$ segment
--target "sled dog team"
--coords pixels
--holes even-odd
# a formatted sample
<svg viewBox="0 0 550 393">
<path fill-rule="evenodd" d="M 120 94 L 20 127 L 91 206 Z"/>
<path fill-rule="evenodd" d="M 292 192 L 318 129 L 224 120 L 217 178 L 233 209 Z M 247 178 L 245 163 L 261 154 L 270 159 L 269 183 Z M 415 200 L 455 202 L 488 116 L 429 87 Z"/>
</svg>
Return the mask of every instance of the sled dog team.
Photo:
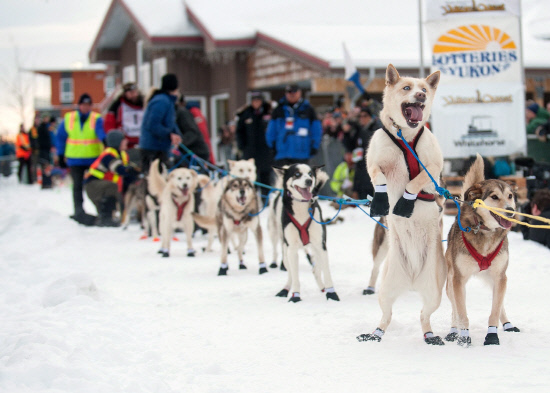
<svg viewBox="0 0 550 393">
<path fill-rule="evenodd" d="M 390 64 L 386 71 L 386 82 L 380 119 L 383 125 L 373 136 L 368 149 L 366 165 L 375 189 L 369 213 L 385 222 L 388 231 L 377 225 L 373 241 L 373 268 L 368 288 L 362 293 L 373 294 L 382 262 L 381 281 L 378 296 L 382 317 L 374 332 L 356 337 L 360 341 L 381 341 L 391 321 L 393 304 L 398 297 L 412 289 L 419 293 L 423 303 L 420 320 L 425 342 L 434 345 L 444 345 L 444 341 L 455 341 L 464 348 L 471 345 L 467 312 L 465 286 L 470 277 L 477 275 L 491 286 L 493 295 L 488 331 L 483 345 L 499 345 L 497 326 L 501 322 L 505 331 L 520 332 L 506 317 L 503 301 L 506 290 L 506 273 L 509 257 L 507 236 L 512 223 L 484 209 L 475 209 L 467 203 L 461 205 L 461 227 L 471 227 L 471 232 L 462 232 L 456 219 L 447 237 L 448 245 L 445 254 L 442 244 L 442 200 L 427 172 L 439 179 L 443 165 L 443 157 L 437 141 L 426 125 L 440 77 L 439 70 L 424 79 L 404 77 Z M 258 215 L 264 205 L 253 188 L 256 177 L 255 162 L 251 160 L 229 161 L 230 174 L 217 182 L 192 170 L 179 168 L 169 172 L 157 161 L 152 164 L 147 180 L 147 191 L 145 196 L 146 226 L 154 237 L 158 237 L 157 224 L 160 229 L 162 257 L 169 257 L 174 228 L 184 229 L 189 256 L 194 256 L 192 236 L 195 223 L 209 232 L 206 251 L 211 251 L 215 232 L 221 242 L 221 262 L 218 275 L 227 275 L 229 268 L 227 261 L 228 248 L 231 242 L 239 257 L 239 269 L 247 269 L 242 257 L 249 230 L 254 234 L 258 251 L 259 274 L 268 273 L 263 247 L 263 234 Z M 326 245 L 326 226 L 318 224 L 324 220 L 316 196 L 329 177 L 319 168 L 300 163 L 275 169 L 278 178 L 277 187 L 283 191 L 272 193 L 269 203 L 268 231 L 273 245 L 273 259 L 270 267 L 277 267 L 278 244 L 282 243 L 284 269 L 288 272 L 287 284 L 276 296 L 289 297 L 289 302 L 301 302 L 298 260 L 299 249 L 305 250 L 313 266 L 313 275 L 320 289 L 328 299 L 339 301 L 331 276 Z M 465 177 L 461 201 L 472 202 L 480 198 L 487 206 L 507 209 L 509 218 L 513 216 L 516 208 L 516 187 L 501 180 L 484 180 L 483 161 L 479 155 Z M 430 321 L 431 315 L 439 307 L 445 282 L 447 295 L 452 305 L 451 329 L 444 339 L 433 334 Z M 199 212 L 194 212 L 195 194 L 198 189 L 202 191 Z M 422 168 L 408 148 L 413 150 L 427 170 Z"/>
</svg>

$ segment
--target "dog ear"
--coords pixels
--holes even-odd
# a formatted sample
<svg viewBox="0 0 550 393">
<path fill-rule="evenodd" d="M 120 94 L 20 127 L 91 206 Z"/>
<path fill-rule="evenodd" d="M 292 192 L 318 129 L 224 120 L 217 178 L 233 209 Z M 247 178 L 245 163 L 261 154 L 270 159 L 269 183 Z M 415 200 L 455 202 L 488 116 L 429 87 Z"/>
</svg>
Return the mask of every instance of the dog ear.
<svg viewBox="0 0 550 393">
<path fill-rule="evenodd" d="M 235 164 L 235 161 L 233 160 L 229 160 L 228 158 L 227 162 L 229 166 L 229 170 L 231 170 Z"/>
<path fill-rule="evenodd" d="M 467 201 L 474 201 L 477 199 L 481 198 L 483 194 L 482 188 L 480 184 L 475 184 L 472 186 L 467 190 L 466 191 L 464 195 L 464 200 Z"/>
<path fill-rule="evenodd" d="M 272 167 L 274 170 L 276 175 L 282 178 L 284 177 L 284 174 L 286 170 L 287 169 L 283 167 L 273 166 Z"/>
<path fill-rule="evenodd" d="M 399 80 L 400 76 L 398 72 L 395 67 L 391 64 L 389 64 L 386 71 L 386 85 L 391 86 L 395 85 Z"/>
<path fill-rule="evenodd" d="M 198 176 L 197 174 L 198 185 L 202 188 L 203 188 L 210 182 L 210 178 L 207 176 L 203 174 L 199 174 Z"/>
<path fill-rule="evenodd" d="M 329 181 L 329 177 L 327 173 L 321 170 L 321 168 L 325 166 L 323 165 L 319 166 L 315 166 L 311 168 L 314 169 L 315 175 L 316 180 L 314 190 L 313 188 L 312 192 L 313 195 L 317 195 L 326 182 Z"/>
<path fill-rule="evenodd" d="M 437 89 L 438 84 L 440 80 L 440 71 L 435 71 L 435 72 L 429 75 L 426 79 L 427 82 L 432 89 Z"/>
<path fill-rule="evenodd" d="M 255 164 L 255 159 L 254 158 L 250 158 L 249 160 L 248 158 L 248 162 L 253 164 L 254 166 Z"/>
<path fill-rule="evenodd" d="M 510 187 L 514 197 L 514 199 L 517 203 L 518 196 L 518 192 L 519 188 L 516 182 L 512 180 L 505 180 L 505 181 Z"/>
</svg>

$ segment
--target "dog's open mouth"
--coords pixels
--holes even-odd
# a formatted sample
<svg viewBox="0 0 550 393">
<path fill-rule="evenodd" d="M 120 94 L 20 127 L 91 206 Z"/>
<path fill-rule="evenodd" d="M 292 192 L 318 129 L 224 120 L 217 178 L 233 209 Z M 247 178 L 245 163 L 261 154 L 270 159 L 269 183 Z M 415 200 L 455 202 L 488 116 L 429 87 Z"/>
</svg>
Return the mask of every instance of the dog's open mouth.
<svg viewBox="0 0 550 393">
<path fill-rule="evenodd" d="M 425 106 L 419 102 L 414 103 L 406 103 L 402 104 L 402 111 L 403 115 L 407 122 L 410 127 L 414 127 L 418 126 L 418 123 L 422 121 L 423 117 L 423 110 Z"/>
<path fill-rule="evenodd" d="M 497 215 L 492 212 L 490 212 L 493 217 L 499 224 L 502 228 L 507 229 L 511 228 L 512 224 L 512 222 L 505 219 L 504 218 Z"/>
<path fill-rule="evenodd" d="M 242 206 L 243 206 L 247 203 L 246 202 L 247 199 L 245 195 L 241 195 L 237 197 L 237 202 Z"/>
<path fill-rule="evenodd" d="M 182 188 L 180 188 L 180 190 L 183 196 L 187 196 L 189 191 L 188 187 L 186 186 Z"/>
<path fill-rule="evenodd" d="M 312 193 L 310 191 L 310 187 L 303 188 L 298 186 L 294 186 L 295 189 L 300 193 L 303 198 L 304 199 L 308 201 L 313 197 Z"/>
</svg>

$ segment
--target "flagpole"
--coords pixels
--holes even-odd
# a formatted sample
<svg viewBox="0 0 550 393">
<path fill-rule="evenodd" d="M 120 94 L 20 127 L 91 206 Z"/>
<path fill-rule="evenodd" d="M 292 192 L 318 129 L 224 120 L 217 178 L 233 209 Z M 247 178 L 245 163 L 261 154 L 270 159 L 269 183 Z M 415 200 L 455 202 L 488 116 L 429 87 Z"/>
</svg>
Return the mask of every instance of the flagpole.
<svg viewBox="0 0 550 393">
<path fill-rule="evenodd" d="M 425 76 L 424 66 L 423 49 L 423 43 L 422 22 L 422 5 L 421 7 L 422 0 L 418 0 L 418 4 L 419 26 L 419 37 L 420 59 L 420 67 L 419 74 L 420 78 L 424 78 Z"/>
</svg>

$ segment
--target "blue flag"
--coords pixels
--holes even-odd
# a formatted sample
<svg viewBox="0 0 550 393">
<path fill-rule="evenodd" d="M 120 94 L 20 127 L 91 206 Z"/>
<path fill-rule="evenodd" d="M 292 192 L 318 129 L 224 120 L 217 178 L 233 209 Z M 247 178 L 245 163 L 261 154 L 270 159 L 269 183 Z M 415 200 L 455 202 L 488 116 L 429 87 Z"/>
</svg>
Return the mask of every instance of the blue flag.
<svg viewBox="0 0 550 393">
<path fill-rule="evenodd" d="M 360 75 L 352 60 L 350 55 L 344 42 L 343 45 L 344 56 L 345 76 L 345 80 L 352 81 L 361 93 L 366 92 L 362 85 L 360 79 Z"/>
</svg>

